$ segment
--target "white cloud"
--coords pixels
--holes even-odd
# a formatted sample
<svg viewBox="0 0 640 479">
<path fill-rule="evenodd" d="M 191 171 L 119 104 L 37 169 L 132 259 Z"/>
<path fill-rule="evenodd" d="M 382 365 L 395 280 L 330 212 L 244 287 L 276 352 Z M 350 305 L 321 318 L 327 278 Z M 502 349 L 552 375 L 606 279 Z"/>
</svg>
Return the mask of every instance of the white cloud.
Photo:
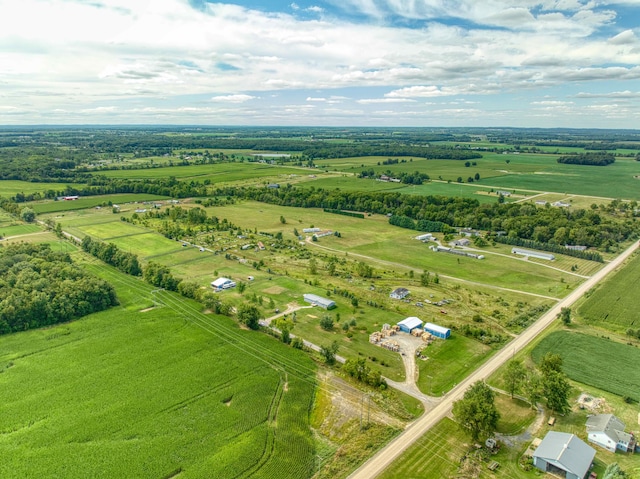
<svg viewBox="0 0 640 479">
<path fill-rule="evenodd" d="M 232 103 L 242 103 L 246 102 L 250 100 L 256 99 L 256 97 L 250 95 L 242 94 L 232 94 L 230 95 L 221 95 L 213 97 L 209 100 L 213 102 Z"/>
<path fill-rule="evenodd" d="M 361 99 L 357 100 L 357 103 L 364 104 L 369 104 L 390 103 L 408 103 L 415 102 L 415 100 L 404 98 L 379 98 L 377 99 Z"/>
</svg>

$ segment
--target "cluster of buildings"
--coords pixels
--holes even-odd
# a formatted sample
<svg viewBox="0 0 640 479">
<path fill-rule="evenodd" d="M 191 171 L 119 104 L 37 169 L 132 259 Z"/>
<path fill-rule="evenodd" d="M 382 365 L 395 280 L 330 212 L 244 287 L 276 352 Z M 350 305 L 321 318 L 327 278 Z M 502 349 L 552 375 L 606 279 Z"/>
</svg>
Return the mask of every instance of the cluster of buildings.
<svg viewBox="0 0 640 479">
<path fill-rule="evenodd" d="M 532 455 L 534 466 L 544 472 L 548 472 L 569 479 L 587 479 L 596 453 L 596 450 L 584 442 L 574 434 L 550 431 L 538 445 Z M 624 431 L 626 425 L 612 414 L 601 414 L 589 417 L 586 426 L 588 441 L 611 452 L 621 451 L 631 453 L 640 451 L 634 435 Z"/>
<path fill-rule="evenodd" d="M 423 321 L 416 317 L 409 317 L 397 323 L 400 331 L 407 333 L 412 333 L 412 331 L 419 328 L 435 337 L 442 339 L 446 339 L 450 337 L 451 333 L 450 329 L 428 322 L 423 325 Z"/>
</svg>

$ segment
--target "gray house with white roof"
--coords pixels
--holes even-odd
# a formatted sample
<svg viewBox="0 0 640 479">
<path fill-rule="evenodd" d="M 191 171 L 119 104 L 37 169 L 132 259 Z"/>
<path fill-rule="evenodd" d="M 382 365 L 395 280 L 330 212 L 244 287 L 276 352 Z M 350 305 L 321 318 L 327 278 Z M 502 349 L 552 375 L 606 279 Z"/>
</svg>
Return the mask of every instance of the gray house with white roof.
<svg viewBox="0 0 640 479">
<path fill-rule="evenodd" d="M 612 414 L 600 414 L 588 418 L 586 425 L 589 441 L 610 451 L 615 453 L 617 449 L 626 452 L 633 452 L 637 443 L 633 434 L 624 432 L 625 425 L 622 421 Z"/>
<path fill-rule="evenodd" d="M 534 466 L 540 470 L 564 477 L 567 479 L 585 479 L 587 476 L 596 452 L 593 448 L 588 445 L 573 434 L 551 431 L 544 438 L 533 454 L 533 458 Z"/>
</svg>

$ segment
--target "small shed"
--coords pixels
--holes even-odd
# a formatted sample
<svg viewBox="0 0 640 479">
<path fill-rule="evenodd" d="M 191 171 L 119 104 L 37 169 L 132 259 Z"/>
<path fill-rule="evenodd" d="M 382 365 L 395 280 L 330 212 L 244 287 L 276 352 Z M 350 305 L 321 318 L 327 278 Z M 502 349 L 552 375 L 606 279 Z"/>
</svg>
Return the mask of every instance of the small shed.
<svg viewBox="0 0 640 479">
<path fill-rule="evenodd" d="M 446 339 L 450 337 L 451 333 L 450 329 L 429 322 L 424 325 L 424 331 L 429 333 L 434 336 L 442 339 Z"/>
<path fill-rule="evenodd" d="M 305 302 L 309 303 L 315 306 L 319 306 L 325 309 L 332 309 L 336 307 L 335 301 L 313 294 L 304 294 L 303 297 Z"/>
<path fill-rule="evenodd" d="M 415 317 L 409 317 L 397 323 L 401 331 L 408 333 L 411 333 L 411 331 L 422 326 L 423 322 L 419 318 Z"/>
</svg>

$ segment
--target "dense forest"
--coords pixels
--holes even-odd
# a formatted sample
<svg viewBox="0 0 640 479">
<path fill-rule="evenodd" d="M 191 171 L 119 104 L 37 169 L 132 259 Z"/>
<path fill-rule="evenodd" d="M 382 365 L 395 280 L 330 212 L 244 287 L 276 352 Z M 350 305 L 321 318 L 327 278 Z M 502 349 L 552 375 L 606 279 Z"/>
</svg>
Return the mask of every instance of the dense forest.
<svg viewBox="0 0 640 479">
<path fill-rule="evenodd" d="M 66 253 L 52 251 L 48 244 L 19 244 L 0 248 L 0 334 L 2 334 L 50 325 L 75 319 L 91 313 L 101 311 L 118 304 L 114 288 L 106 282 L 84 271 L 72 263 L 70 256 Z"/>
</svg>

